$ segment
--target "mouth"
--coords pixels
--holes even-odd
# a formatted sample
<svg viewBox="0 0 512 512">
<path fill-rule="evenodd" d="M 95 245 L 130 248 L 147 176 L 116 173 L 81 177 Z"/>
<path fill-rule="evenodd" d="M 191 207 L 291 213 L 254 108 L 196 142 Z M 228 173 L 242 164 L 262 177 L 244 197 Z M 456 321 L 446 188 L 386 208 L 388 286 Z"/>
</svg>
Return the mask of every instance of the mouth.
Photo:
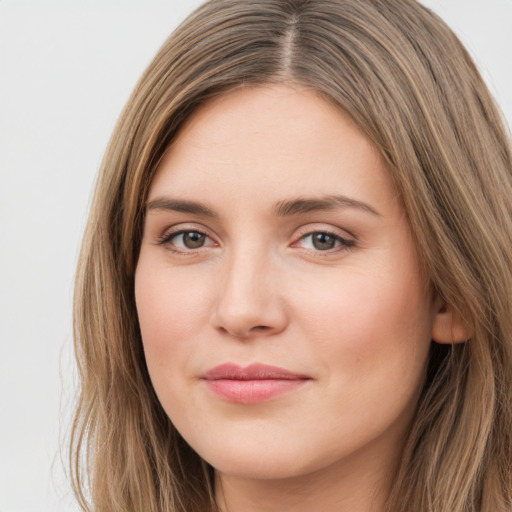
<svg viewBox="0 0 512 512">
<path fill-rule="evenodd" d="M 201 376 L 208 389 L 221 398 L 230 402 L 244 404 L 259 403 L 296 390 L 312 379 L 306 375 L 296 373 L 282 368 L 257 363 L 244 367 L 231 363 L 226 363 L 213 368 Z"/>
</svg>

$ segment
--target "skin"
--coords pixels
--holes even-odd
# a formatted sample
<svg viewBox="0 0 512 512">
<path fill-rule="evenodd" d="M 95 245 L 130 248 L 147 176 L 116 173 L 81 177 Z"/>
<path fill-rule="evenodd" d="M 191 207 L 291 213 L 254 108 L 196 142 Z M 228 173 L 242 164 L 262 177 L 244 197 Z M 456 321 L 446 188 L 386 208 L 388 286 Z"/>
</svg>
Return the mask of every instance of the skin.
<svg viewBox="0 0 512 512">
<path fill-rule="evenodd" d="M 164 409 L 187 442 L 216 469 L 216 495 L 221 510 L 232 512 L 281 511 L 365 512 L 382 510 L 424 380 L 429 348 L 435 330 L 446 329 L 446 309 L 432 295 L 418 257 L 402 204 L 378 151 L 346 115 L 310 91 L 287 85 L 270 85 L 230 92 L 215 99 L 193 114 L 163 158 L 151 187 L 139 260 L 135 278 L 135 294 L 146 359 L 152 381 Z M 232 403 L 210 392 L 201 376 L 208 370 L 227 361 L 244 366 L 256 362 L 277 366 L 309 377 L 302 387 L 259 403 Z M 275 208 L 284 201 L 335 195 L 351 199 L 332 208 L 276 215 Z M 209 209 L 212 216 L 203 211 L 178 211 L 170 199 L 193 201 Z M 316 236 L 323 244 L 314 243 L 313 232 L 331 234 Z M 177 232 L 188 229 L 187 238 Z"/>
</svg>

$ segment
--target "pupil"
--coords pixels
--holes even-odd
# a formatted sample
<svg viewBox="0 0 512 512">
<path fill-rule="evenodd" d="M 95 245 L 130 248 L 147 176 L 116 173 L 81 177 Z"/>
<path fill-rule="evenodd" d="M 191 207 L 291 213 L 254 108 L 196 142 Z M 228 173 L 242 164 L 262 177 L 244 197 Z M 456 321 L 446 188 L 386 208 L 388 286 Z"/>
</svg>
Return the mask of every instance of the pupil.
<svg viewBox="0 0 512 512">
<path fill-rule="evenodd" d="M 335 238 L 325 233 L 317 233 L 313 235 L 313 244 L 316 249 L 321 250 L 326 250 L 334 248 L 335 242 Z"/>
<path fill-rule="evenodd" d="M 186 247 L 192 249 L 202 247 L 204 241 L 205 235 L 201 233 L 195 232 L 186 232 L 183 237 L 183 242 Z"/>
</svg>

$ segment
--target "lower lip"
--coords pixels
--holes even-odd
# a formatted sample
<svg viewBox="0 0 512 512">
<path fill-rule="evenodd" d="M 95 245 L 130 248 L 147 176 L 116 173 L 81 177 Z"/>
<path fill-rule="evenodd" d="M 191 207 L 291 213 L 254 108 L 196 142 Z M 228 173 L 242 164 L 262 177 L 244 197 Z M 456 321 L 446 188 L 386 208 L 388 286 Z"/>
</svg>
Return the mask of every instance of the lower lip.
<svg viewBox="0 0 512 512">
<path fill-rule="evenodd" d="M 242 380 L 220 379 L 218 380 L 207 380 L 206 385 L 210 390 L 222 398 L 235 403 L 248 404 L 262 402 L 295 390 L 303 386 L 309 379 L 272 379 Z"/>
</svg>

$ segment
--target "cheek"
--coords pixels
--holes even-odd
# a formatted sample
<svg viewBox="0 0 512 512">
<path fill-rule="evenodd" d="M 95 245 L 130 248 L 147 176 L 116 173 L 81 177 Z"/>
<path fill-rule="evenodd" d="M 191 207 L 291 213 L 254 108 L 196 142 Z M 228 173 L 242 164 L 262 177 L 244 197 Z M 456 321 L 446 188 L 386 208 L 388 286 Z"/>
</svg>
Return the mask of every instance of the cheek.
<svg viewBox="0 0 512 512">
<path fill-rule="evenodd" d="M 309 293 L 303 293 L 297 301 L 297 314 L 302 330 L 309 333 L 308 338 L 314 340 L 317 355 L 328 369 L 336 365 L 337 372 L 331 376 L 342 385 L 346 382 L 359 382 L 366 389 L 372 389 L 373 385 L 382 387 L 387 382 L 399 383 L 400 379 L 414 386 L 422 380 L 430 343 L 430 336 L 433 317 L 423 281 L 417 272 L 407 272 L 407 266 L 392 272 L 388 265 L 386 273 L 381 266 L 372 271 L 359 272 L 355 269 L 351 269 L 325 286 L 309 287 Z"/>
<path fill-rule="evenodd" d="M 187 275 L 179 272 L 164 272 L 160 267 L 142 263 L 138 266 L 135 278 L 135 296 L 139 322 L 147 363 L 151 374 L 156 378 L 155 368 L 169 369 L 169 365 L 175 364 L 180 365 L 187 356 L 195 350 L 193 340 L 199 338 L 198 333 L 208 321 L 209 315 L 207 288 L 204 281 L 196 277 L 190 281 Z"/>
</svg>

